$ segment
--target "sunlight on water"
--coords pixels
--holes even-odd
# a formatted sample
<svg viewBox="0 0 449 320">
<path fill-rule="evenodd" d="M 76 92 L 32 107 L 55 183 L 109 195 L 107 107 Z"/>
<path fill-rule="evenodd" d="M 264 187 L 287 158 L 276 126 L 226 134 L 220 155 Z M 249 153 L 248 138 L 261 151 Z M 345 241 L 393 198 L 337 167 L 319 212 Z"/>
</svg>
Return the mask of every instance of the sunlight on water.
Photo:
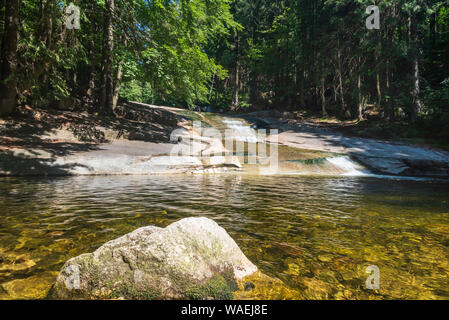
<svg viewBox="0 0 449 320">
<path fill-rule="evenodd" d="M 449 184 L 435 181 L 408 181 L 350 177 L 330 178 L 317 178 L 293 176 L 218 175 L 214 176 L 90 177 L 48 179 L 0 178 L 0 298 L 43 298 L 63 263 L 70 258 L 94 250 L 107 241 L 146 225 L 166 226 L 179 219 L 192 216 L 205 216 L 213 219 L 227 230 L 250 259 L 267 275 L 279 278 L 292 288 L 299 291 L 303 299 L 378 299 L 449 298 Z M 375 292 L 365 288 L 366 266 L 377 265 L 381 273 L 381 289 Z"/>
</svg>

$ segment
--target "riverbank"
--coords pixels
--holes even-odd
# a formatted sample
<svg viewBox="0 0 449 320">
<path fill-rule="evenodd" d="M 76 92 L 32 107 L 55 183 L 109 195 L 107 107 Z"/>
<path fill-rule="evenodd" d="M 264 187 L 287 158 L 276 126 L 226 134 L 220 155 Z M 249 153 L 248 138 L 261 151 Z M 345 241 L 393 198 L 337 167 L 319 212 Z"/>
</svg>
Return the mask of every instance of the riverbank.
<svg viewBox="0 0 449 320">
<path fill-rule="evenodd" d="M 173 156 L 168 157 L 177 141 L 171 141 L 171 135 L 174 130 L 183 130 L 194 137 L 198 153 L 213 148 L 217 151 L 223 151 L 224 147 L 212 139 L 203 139 L 193 130 L 189 112 L 185 110 L 134 103 L 127 103 L 117 109 L 115 115 L 104 116 L 85 112 L 80 113 L 68 111 L 34 109 L 27 107 L 21 109 L 19 117 L 0 121 L 0 176 L 47 176 L 92 175 L 156 174 L 182 173 L 208 171 L 225 171 L 239 168 L 239 163 L 234 158 L 214 157 L 203 159 L 192 153 L 177 157 Z"/>
<path fill-rule="evenodd" d="M 440 149 L 394 141 L 366 138 L 340 132 L 343 125 L 302 118 L 298 113 L 280 113 L 276 111 L 266 111 L 240 115 L 204 114 L 183 109 L 155 106 L 138 103 L 127 103 L 117 109 L 115 115 L 108 117 L 90 113 L 22 108 L 19 118 L 0 121 L 0 176 L 55 176 L 78 175 L 132 175 L 198 173 L 223 173 L 231 171 L 245 171 L 249 173 L 264 174 L 266 170 L 245 166 L 245 156 L 226 149 L 221 138 L 206 138 L 192 126 L 194 121 L 201 121 L 208 126 L 212 125 L 222 131 L 231 128 L 239 135 L 250 135 L 234 139 L 258 144 L 256 128 L 278 129 L 278 133 L 268 137 L 268 142 L 280 144 L 278 171 L 269 170 L 268 174 L 353 175 L 377 174 L 382 175 L 442 178 L 449 178 L 449 152 Z M 194 147 L 178 156 L 173 155 L 174 148 L 193 147 L 171 135 L 178 129 L 191 136 Z"/>
</svg>

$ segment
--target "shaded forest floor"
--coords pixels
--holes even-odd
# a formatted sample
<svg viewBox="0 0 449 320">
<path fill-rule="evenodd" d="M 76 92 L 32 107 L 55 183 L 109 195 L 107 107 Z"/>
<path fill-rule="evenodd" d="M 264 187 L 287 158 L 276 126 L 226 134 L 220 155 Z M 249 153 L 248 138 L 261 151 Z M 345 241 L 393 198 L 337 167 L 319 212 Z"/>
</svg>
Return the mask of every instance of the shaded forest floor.
<svg viewBox="0 0 449 320">
<path fill-rule="evenodd" d="M 335 116 L 322 117 L 321 114 L 304 111 L 294 111 L 280 112 L 273 109 L 268 111 L 258 111 L 247 114 L 253 117 L 273 117 L 278 119 L 280 123 L 297 124 L 295 125 L 308 124 L 313 124 L 342 134 L 349 137 L 373 139 L 383 141 L 394 143 L 400 143 L 432 149 L 440 149 L 445 151 L 449 151 L 449 141 L 446 139 L 436 138 L 435 128 L 426 129 L 421 125 L 416 124 L 412 125 L 405 120 L 391 122 L 376 116 L 369 116 L 368 119 L 362 121 L 356 120 L 344 120 Z"/>
<path fill-rule="evenodd" d="M 423 147 L 441 149 L 449 151 L 449 141 L 432 138 L 427 131 L 413 127 L 405 122 L 388 122 L 384 120 L 365 120 L 361 121 L 355 120 L 340 120 L 335 117 L 323 118 L 314 117 L 304 118 L 307 121 L 322 125 L 348 136 L 400 142 L 408 144 L 411 144 Z"/>
<path fill-rule="evenodd" d="M 86 111 L 70 111 L 64 110 L 32 108 L 27 106 L 19 108 L 14 117 L 6 119 L 0 119 L 0 151 L 16 148 L 34 148 L 59 149 L 63 152 L 75 145 L 93 145 L 111 140 L 129 140 L 159 142 L 169 142 L 170 134 L 178 125 L 178 123 L 184 121 L 183 117 L 164 108 L 138 109 L 142 106 L 127 103 L 117 108 L 115 114 L 103 115 Z"/>
<path fill-rule="evenodd" d="M 72 111 L 64 110 L 32 108 L 27 106 L 19 108 L 12 117 L 0 120 L 0 175 L 66 175 L 89 169 L 100 162 L 100 168 L 107 172 L 117 172 L 121 169 L 131 170 L 135 165 L 131 160 L 144 156 L 150 157 L 156 154 L 165 154 L 171 149 L 170 136 L 173 130 L 185 123 L 187 119 L 168 108 L 152 106 L 143 106 L 132 103 L 126 103 L 116 109 L 114 113 L 102 115 L 88 110 Z"/>
</svg>

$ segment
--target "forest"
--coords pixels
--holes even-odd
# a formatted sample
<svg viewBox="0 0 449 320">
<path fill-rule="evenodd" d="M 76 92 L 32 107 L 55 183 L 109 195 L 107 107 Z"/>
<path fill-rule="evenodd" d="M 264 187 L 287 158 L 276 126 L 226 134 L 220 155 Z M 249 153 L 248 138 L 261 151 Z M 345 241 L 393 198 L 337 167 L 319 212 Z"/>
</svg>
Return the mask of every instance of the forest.
<svg viewBox="0 0 449 320">
<path fill-rule="evenodd" d="M 18 107 L 71 109 L 110 115 L 121 100 L 190 108 L 216 106 L 228 111 L 263 110 L 300 111 L 325 117 L 330 115 L 343 119 L 363 120 L 373 116 L 387 123 L 400 122 L 439 138 L 449 138 L 449 2 L 439 0 L 187 0 L 77 0 L 72 2 L 49 0 L 1 0 L 0 9 L 1 60 L 0 65 L 0 117 L 14 117 Z M 370 30 L 366 28 L 367 7 L 374 4 L 380 8 L 380 28 Z M 68 20 L 74 15 L 79 7 L 79 26 L 68 28 Z"/>
</svg>

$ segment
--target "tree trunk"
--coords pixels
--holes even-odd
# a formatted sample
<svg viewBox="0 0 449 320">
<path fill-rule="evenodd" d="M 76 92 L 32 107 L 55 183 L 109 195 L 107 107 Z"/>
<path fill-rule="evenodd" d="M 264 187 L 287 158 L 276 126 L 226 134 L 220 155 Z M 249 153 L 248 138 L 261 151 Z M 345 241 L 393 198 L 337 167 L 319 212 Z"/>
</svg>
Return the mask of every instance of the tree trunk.
<svg viewBox="0 0 449 320">
<path fill-rule="evenodd" d="M 359 121 L 362 121 L 363 119 L 363 112 L 364 102 L 362 101 L 361 82 L 361 59 L 359 56 L 359 66 L 357 84 L 358 102 L 358 117 Z"/>
<path fill-rule="evenodd" d="M 1 35 L 0 40 L 3 37 L 4 30 L 5 26 L 4 24 L 5 20 L 5 10 L 3 10 L 3 9 L 5 5 L 5 0 L 0 0 L 0 27 L 1 25 L 0 34 Z M 1 40 L 0 42 L 0 52 L 2 47 Z"/>
<path fill-rule="evenodd" d="M 416 119 L 417 115 L 421 112 L 422 106 L 420 98 L 420 77 L 419 60 L 418 55 L 416 55 L 413 60 L 413 89 L 412 93 L 413 101 L 413 118 Z"/>
<path fill-rule="evenodd" d="M 208 97 L 209 102 L 211 101 L 214 87 L 215 83 L 215 75 L 213 75 L 212 78 L 211 84 L 209 92 L 209 99 Z M 217 89 L 218 91 L 218 88 Z"/>
<path fill-rule="evenodd" d="M 113 101 L 112 105 L 112 109 L 113 111 L 116 109 L 120 91 L 123 73 L 123 58 L 121 58 L 118 64 L 117 71 L 114 80 Z M 120 38 L 120 45 L 124 48 L 128 47 L 127 46 L 128 40 L 126 35 L 124 33 Z"/>
<path fill-rule="evenodd" d="M 339 45 L 338 47 L 338 75 L 339 81 L 340 93 L 342 108 L 342 112 L 344 116 L 349 118 L 352 116 L 347 108 L 344 96 L 343 80 L 342 79 L 343 75 L 342 74 L 341 53 L 341 49 Z"/>
<path fill-rule="evenodd" d="M 420 69 L 419 60 L 421 52 L 421 46 L 419 38 L 419 21 L 416 17 L 412 22 L 412 17 L 411 19 L 410 28 L 411 41 L 413 46 L 410 51 L 412 56 L 412 77 L 413 81 L 412 90 L 413 108 L 412 113 L 412 119 L 415 120 L 422 109 L 422 104 L 420 98 Z"/>
<path fill-rule="evenodd" d="M 303 70 L 301 70 L 300 77 L 300 88 L 299 86 L 300 94 L 300 106 L 301 108 L 305 108 L 306 103 L 305 102 L 304 81 L 305 83 L 305 71 Z"/>
<path fill-rule="evenodd" d="M 101 107 L 103 108 L 103 112 L 108 112 L 112 110 L 113 106 L 114 87 L 113 62 L 113 49 L 114 45 L 113 26 L 113 14 L 115 9 L 115 5 L 114 0 L 106 0 L 106 10 L 104 18 L 103 43 L 102 71 L 101 99 Z"/>
<path fill-rule="evenodd" d="M 325 80 L 324 75 L 321 79 L 321 97 L 322 115 L 323 117 L 327 116 L 326 105 L 325 88 Z"/>
<path fill-rule="evenodd" d="M 92 1 L 89 6 L 89 9 L 92 11 L 90 19 L 90 30 L 91 36 L 89 37 L 88 44 L 89 65 L 88 66 L 88 86 L 86 94 L 88 99 L 91 101 L 94 101 L 95 83 L 95 74 L 96 64 L 95 47 L 94 36 L 96 31 L 95 24 L 93 17 L 93 13 L 96 8 L 95 3 Z"/>
<path fill-rule="evenodd" d="M 334 105 L 337 105 L 338 98 L 337 100 L 338 94 L 338 84 L 337 86 L 336 82 L 334 78 L 333 85 L 333 95 Z"/>
<path fill-rule="evenodd" d="M 52 10 L 53 2 L 49 0 L 41 0 L 41 6 L 40 11 L 41 9 L 40 17 L 39 26 L 37 30 L 38 37 L 46 46 L 46 47 L 50 49 L 52 42 L 53 21 L 52 20 Z"/>
<path fill-rule="evenodd" d="M 52 48 L 53 21 L 52 18 L 52 6 L 55 4 L 49 0 L 41 0 L 41 13 L 38 30 L 38 37 L 45 45 L 46 49 L 51 50 Z M 48 92 L 50 84 L 49 74 L 50 74 L 49 70 L 53 67 L 50 62 L 49 59 L 45 59 L 45 61 L 40 62 L 37 68 L 37 77 L 38 81 L 43 85 L 44 91 Z"/>
<path fill-rule="evenodd" d="M 114 110 L 116 109 L 119 96 L 120 89 L 121 87 L 121 83 L 123 72 L 122 73 L 123 65 L 123 61 L 120 61 L 118 66 L 116 75 L 114 83 L 114 88 L 113 99 L 112 110 Z"/>
<path fill-rule="evenodd" d="M 380 78 L 380 74 L 378 71 L 376 74 L 376 80 L 377 98 L 377 107 L 380 107 L 381 105 L 382 96 L 381 89 Z"/>
<path fill-rule="evenodd" d="M 240 61 L 240 52 L 239 43 L 240 39 L 237 31 L 236 38 L 236 61 L 234 89 L 234 95 L 232 105 L 233 107 L 237 107 L 239 104 L 239 91 L 240 81 L 239 77 Z"/>
<path fill-rule="evenodd" d="M 16 56 L 17 52 L 19 13 L 19 0 L 9 0 L 6 2 L 5 13 L 5 29 L 2 41 L 2 49 L 0 59 L 0 116 L 7 116 L 13 112 L 17 104 L 17 83 L 16 78 L 17 60 Z"/>
<path fill-rule="evenodd" d="M 392 97 L 391 82 L 390 59 L 387 59 L 386 65 L 385 78 L 386 76 L 385 85 L 385 101 L 386 107 L 390 120 L 393 120 L 395 117 L 395 109 L 393 104 L 391 103 Z"/>
</svg>

